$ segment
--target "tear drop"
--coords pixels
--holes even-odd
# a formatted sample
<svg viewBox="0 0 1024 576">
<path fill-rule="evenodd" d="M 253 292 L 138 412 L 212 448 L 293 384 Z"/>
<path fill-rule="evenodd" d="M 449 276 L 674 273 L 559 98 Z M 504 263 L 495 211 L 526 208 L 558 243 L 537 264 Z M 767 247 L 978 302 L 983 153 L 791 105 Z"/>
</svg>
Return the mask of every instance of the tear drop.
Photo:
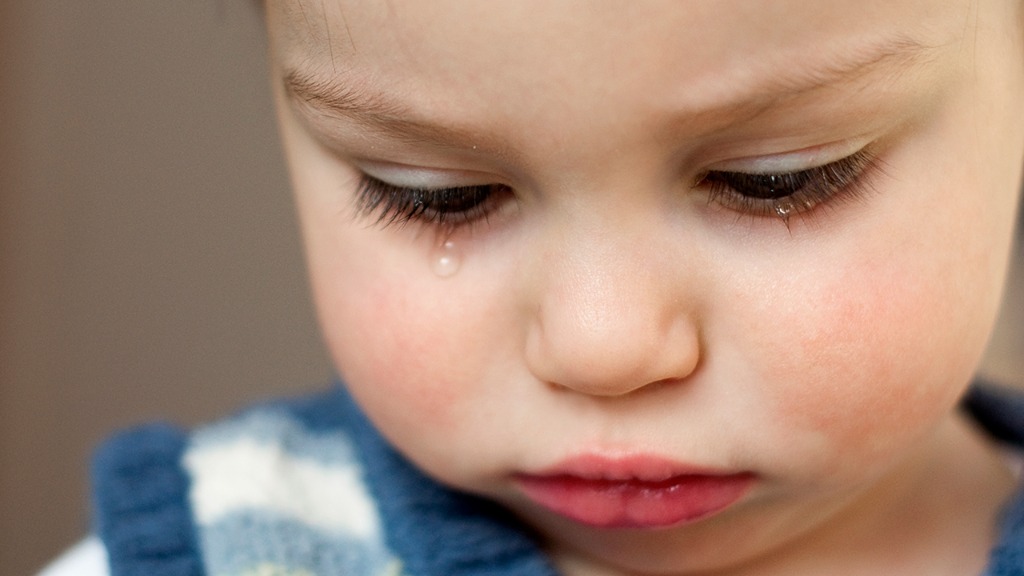
<svg viewBox="0 0 1024 576">
<path fill-rule="evenodd" d="M 439 244 L 432 255 L 432 267 L 433 271 L 437 276 L 445 278 L 453 276 L 459 269 L 461 262 L 461 255 L 454 242 L 450 240 L 446 240 Z"/>
<path fill-rule="evenodd" d="M 775 202 L 775 211 L 778 217 L 780 218 L 788 225 L 789 220 L 794 208 L 792 202 L 787 199 L 783 199 Z"/>
</svg>

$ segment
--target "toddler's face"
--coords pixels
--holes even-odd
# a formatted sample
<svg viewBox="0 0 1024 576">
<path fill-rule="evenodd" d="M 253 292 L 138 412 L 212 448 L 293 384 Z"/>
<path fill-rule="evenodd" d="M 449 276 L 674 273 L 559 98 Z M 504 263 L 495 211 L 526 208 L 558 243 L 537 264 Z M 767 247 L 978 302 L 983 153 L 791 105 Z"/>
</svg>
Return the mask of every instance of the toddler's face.
<svg viewBox="0 0 1024 576">
<path fill-rule="evenodd" d="M 272 0 L 268 9 L 280 119 L 296 189 L 323 331 L 345 382 L 384 434 L 423 469 L 445 483 L 501 501 L 539 529 L 557 559 L 650 571 L 724 566 L 755 558 L 799 536 L 861 515 L 897 482 L 936 462 L 962 425 L 950 412 L 974 370 L 995 314 L 1009 246 L 1024 140 L 1021 109 L 1024 59 L 1018 1 L 826 0 L 643 2 Z"/>
</svg>

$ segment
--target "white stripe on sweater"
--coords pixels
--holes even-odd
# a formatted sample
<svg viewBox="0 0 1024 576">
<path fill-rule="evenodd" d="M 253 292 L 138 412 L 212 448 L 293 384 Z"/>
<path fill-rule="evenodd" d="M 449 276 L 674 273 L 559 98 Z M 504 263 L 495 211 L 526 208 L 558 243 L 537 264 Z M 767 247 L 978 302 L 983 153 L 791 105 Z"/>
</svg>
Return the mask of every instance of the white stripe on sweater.
<svg viewBox="0 0 1024 576">
<path fill-rule="evenodd" d="M 360 477 L 362 473 L 356 464 L 324 464 L 290 454 L 280 446 L 239 438 L 235 440 L 191 447 L 186 454 L 184 464 L 192 478 L 191 499 L 197 522 L 202 525 L 209 525 L 230 514 L 252 509 L 276 512 L 320 529 L 335 531 L 362 538 L 376 537 L 379 533 L 379 520 L 374 506 Z"/>
</svg>

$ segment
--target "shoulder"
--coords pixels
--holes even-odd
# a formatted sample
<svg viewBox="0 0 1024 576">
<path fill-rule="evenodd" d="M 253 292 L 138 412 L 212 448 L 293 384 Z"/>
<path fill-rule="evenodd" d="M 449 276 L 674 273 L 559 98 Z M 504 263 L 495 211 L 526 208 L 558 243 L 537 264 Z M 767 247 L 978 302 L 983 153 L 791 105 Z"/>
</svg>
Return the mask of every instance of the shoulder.
<svg viewBox="0 0 1024 576">
<path fill-rule="evenodd" d="M 68 550 L 40 572 L 37 576 L 110 576 L 106 549 L 97 537 L 89 537 Z"/>
<path fill-rule="evenodd" d="M 360 425 L 355 406 L 338 386 L 325 392 L 255 405 L 227 418 L 189 430 L 161 424 L 138 427 L 112 438 L 98 451 L 93 470 L 97 525 L 113 572 L 119 573 L 127 567 L 146 568 L 135 572 L 152 576 L 165 573 L 153 569 L 172 565 L 187 570 L 172 573 L 240 574 L 270 566 L 283 572 L 379 574 L 391 569 L 394 560 L 383 540 L 376 503 L 364 479 L 363 463 L 354 440 Z"/>
</svg>

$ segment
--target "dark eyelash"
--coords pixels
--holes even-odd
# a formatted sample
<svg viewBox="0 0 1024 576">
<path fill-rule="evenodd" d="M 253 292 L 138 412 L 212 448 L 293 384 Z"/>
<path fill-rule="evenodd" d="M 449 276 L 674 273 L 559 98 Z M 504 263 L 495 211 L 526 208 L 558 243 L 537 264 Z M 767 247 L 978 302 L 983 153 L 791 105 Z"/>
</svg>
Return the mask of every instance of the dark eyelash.
<svg viewBox="0 0 1024 576">
<path fill-rule="evenodd" d="M 791 216 L 805 214 L 840 197 L 855 198 L 865 187 L 858 185 L 876 157 L 866 148 L 849 156 L 825 165 L 795 172 L 771 174 L 759 174 L 719 171 L 707 171 L 698 180 L 698 186 L 708 186 L 708 202 L 718 204 L 737 213 L 758 217 L 778 217 L 788 225 Z M 384 227 L 406 224 L 413 221 L 455 227 L 486 218 L 496 199 L 512 192 L 506 185 L 494 184 L 430 189 L 395 186 L 364 174 L 358 185 L 355 204 L 357 215 L 374 219 L 375 224 Z"/>
<path fill-rule="evenodd" d="M 717 171 L 711 171 L 704 174 L 697 185 L 709 185 L 708 201 L 721 205 L 738 213 L 759 217 L 778 217 L 788 225 L 790 217 L 811 212 L 815 207 L 827 204 L 842 197 L 853 199 L 866 188 L 858 185 L 868 170 L 876 160 L 874 154 L 865 148 L 849 156 L 825 165 L 794 172 L 775 174 L 757 174 Z"/>
<path fill-rule="evenodd" d="M 492 184 L 434 189 L 410 188 L 393 185 L 364 174 L 359 183 L 356 196 L 356 211 L 361 216 L 375 219 L 375 224 L 384 227 L 418 221 L 441 225 L 457 226 L 485 218 L 497 193 L 509 190 L 504 185 Z"/>
</svg>

